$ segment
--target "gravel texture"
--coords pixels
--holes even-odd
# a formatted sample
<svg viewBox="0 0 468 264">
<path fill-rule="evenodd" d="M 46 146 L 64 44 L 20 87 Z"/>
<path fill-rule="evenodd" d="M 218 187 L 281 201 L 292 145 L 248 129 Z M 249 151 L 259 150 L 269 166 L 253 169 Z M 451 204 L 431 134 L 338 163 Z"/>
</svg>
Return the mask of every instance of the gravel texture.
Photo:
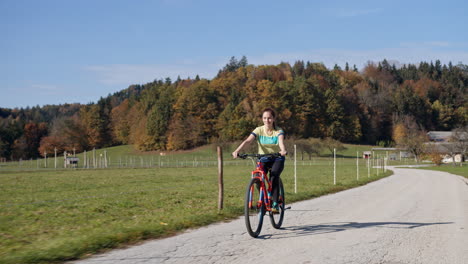
<svg viewBox="0 0 468 264">
<path fill-rule="evenodd" d="M 457 264 L 468 263 L 468 180 L 462 177 L 442 172 L 425 170 L 392 168 L 394 175 L 361 187 L 306 201 L 291 204 L 292 208 L 286 212 L 282 229 L 278 230 L 272 228 L 266 216 L 261 235 L 257 239 L 251 238 L 246 231 L 243 217 L 228 223 L 221 223 L 186 232 L 170 238 L 149 241 L 137 246 L 112 251 L 73 263 L 197 263 L 333 263 L 383 263 L 387 264 L 408 263 L 444 263 Z"/>
</svg>

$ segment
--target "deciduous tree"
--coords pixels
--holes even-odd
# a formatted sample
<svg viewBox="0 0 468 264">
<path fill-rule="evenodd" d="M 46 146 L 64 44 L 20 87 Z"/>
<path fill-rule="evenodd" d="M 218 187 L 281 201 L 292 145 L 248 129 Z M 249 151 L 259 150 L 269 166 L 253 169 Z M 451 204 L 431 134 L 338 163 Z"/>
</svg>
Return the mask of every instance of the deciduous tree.
<svg viewBox="0 0 468 264">
<path fill-rule="evenodd" d="M 337 153 L 345 150 L 348 149 L 339 141 L 329 137 L 326 137 L 322 142 L 324 147 L 328 149 L 330 152 L 332 156 L 335 148 Z"/>
<path fill-rule="evenodd" d="M 425 143 L 427 143 L 428 139 L 425 131 L 420 127 L 412 116 L 405 116 L 396 127 L 397 131 L 394 131 L 395 141 L 398 147 L 403 148 L 407 150 L 415 156 L 417 162 L 419 162 L 422 154 L 426 152 L 426 147 Z"/>
</svg>

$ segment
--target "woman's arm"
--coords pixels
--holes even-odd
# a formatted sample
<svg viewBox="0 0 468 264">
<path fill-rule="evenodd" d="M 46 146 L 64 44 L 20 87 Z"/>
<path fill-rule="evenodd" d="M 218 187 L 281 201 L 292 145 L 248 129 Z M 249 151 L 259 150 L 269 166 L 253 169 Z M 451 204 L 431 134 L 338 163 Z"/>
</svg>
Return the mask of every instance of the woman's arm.
<svg viewBox="0 0 468 264">
<path fill-rule="evenodd" d="M 287 155 L 287 151 L 284 144 L 284 135 L 279 135 L 278 139 L 279 139 L 280 154 L 283 156 Z"/>
<path fill-rule="evenodd" d="M 238 157 L 238 153 L 242 150 L 244 146 L 249 145 L 255 140 L 255 136 L 252 134 L 250 134 L 248 138 L 242 142 L 239 146 L 232 154 L 233 158 L 237 158 Z"/>
</svg>

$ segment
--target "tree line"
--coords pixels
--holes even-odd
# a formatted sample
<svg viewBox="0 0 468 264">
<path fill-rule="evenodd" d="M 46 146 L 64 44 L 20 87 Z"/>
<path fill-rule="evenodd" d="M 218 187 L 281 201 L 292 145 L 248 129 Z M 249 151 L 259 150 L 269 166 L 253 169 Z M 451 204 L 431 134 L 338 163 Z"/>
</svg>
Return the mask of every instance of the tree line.
<svg viewBox="0 0 468 264">
<path fill-rule="evenodd" d="M 423 129 L 447 131 L 468 125 L 468 106 L 467 101 L 468 65 L 442 65 L 440 61 L 409 64 L 397 67 L 386 60 L 376 63 L 369 63 L 359 72 L 355 66 L 351 69 L 348 65 L 343 69 L 336 65 L 330 70 L 321 63 L 297 61 L 293 64 L 283 63 L 276 65 L 250 65 L 245 57 L 239 60 L 233 57 L 211 81 L 200 77 L 172 80 L 168 78 L 141 85 L 134 85 L 87 105 L 71 104 L 15 109 L 0 108 L 0 156 L 9 159 L 25 159 L 38 157 L 46 152 L 81 151 L 123 144 L 132 144 L 141 150 L 173 150 L 188 149 L 214 142 L 228 142 L 245 138 L 255 127 L 261 124 L 259 117 L 263 108 L 272 106 L 278 113 L 278 125 L 285 130 L 289 138 L 305 139 L 314 138 L 331 138 L 342 142 L 390 145 L 394 143 L 393 136 L 399 125 L 410 119 Z"/>
</svg>

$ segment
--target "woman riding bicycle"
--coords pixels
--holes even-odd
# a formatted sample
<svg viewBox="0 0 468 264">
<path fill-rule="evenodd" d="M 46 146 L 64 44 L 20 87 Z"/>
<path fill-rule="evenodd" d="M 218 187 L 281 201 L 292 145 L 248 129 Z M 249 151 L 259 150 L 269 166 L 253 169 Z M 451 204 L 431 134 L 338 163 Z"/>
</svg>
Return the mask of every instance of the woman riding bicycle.
<svg viewBox="0 0 468 264">
<path fill-rule="evenodd" d="M 285 156 L 287 153 L 284 143 L 284 131 L 280 128 L 276 126 L 275 121 L 276 115 L 273 109 L 267 108 L 263 110 L 262 118 L 264 125 L 256 128 L 249 136 L 246 140 L 242 142 L 239 146 L 232 154 L 233 158 L 237 158 L 239 153 L 245 146 L 251 144 L 255 139 L 258 144 L 258 154 L 267 154 L 280 153 L 282 157 L 274 158 L 262 158 L 261 161 L 263 163 L 265 170 L 271 169 L 270 174 L 270 179 L 272 183 L 272 193 L 273 201 L 272 212 L 277 213 L 279 209 L 278 204 L 279 191 L 278 190 L 280 175 L 284 168 Z"/>
</svg>

